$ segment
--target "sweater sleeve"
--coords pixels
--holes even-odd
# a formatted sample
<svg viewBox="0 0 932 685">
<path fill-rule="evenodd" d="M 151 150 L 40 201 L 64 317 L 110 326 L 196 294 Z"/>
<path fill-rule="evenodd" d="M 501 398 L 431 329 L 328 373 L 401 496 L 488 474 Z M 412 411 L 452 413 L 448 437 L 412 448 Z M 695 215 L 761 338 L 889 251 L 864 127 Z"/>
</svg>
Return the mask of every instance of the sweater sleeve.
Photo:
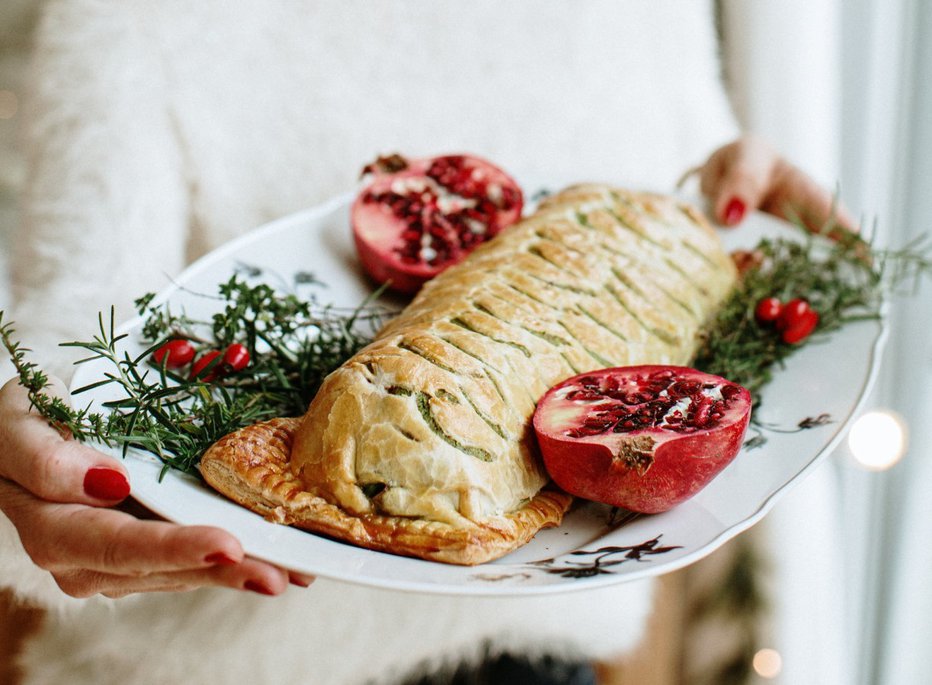
<svg viewBox="0 0 932 685">
<path fill-rule="evenodd" d="M 58 342 L 89 339 L 96 333 L 98 312 L 108 316 L 112 305 L 118 322 L 134 316 L 133 299 L 165 286 L 183 265 L 188 224 L 189 199 L 181 150 L 172 124 L 170 93 L 160 70 L 159 44 L 147 34 L 146 25 L 119 16 L 123 6 L 117 3 L 97 12 L 95 21 L 77 20 L 73 13 L 83 11 L 82 3 L 50 2 L 35 40 L 32 77 L 25 107 L 27 178 L 22 205 L 23 219 L 12 240 L 13 310 L 6 320 L 15 322 L 16 337 L 32 351 L 30 358 L 67 382 L 73 367 Z M 0 585 L 11 586 L 24 598 L 59 609 L 70 600 L 60 592 L 49 574 L 32 565 L 8 520 L 0 514 Z"/>
<path fill-rule="evenodd" d="M 148 291 L 162 288 L 183 266 L 188 225 L 189 205 L 182 154 L 172 123 L 170 89 L 163 75 L 158 42 L 136 16 L 120 17 L 119 5 L 97 12 L 96 21 L 78 20 L 70 14 L 83 11 L 82 3 L 61 3 L 49 5 L 36 38 L 31 91 L 27 93 L 25 136 L 27 171 L 21 224 L 14 235 L 12 277 L 15 322 L 24 344 L 35 349 L 40 361 L 67 381 L 71 371 L 56 344 L 65 340 L 87 339 L 96 331 L 97 314 L 115 308 L 118 322 L 134 315 L 133 300 Z"/>
</svg>

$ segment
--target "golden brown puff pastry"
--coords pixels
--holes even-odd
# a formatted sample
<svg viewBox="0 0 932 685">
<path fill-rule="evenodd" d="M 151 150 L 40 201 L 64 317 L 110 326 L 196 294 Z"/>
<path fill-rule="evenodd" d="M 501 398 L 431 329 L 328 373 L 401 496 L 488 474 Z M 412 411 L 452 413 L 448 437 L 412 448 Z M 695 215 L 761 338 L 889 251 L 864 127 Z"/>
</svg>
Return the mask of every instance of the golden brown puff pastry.
<svg viewBox="0 0 932 685">
<path fill-rule="evenodd" d="M 549 387 L 574 374 L 602 367 L 650 363 L 686 364 L 694 354 L 701 326 L 716 310 L 736 281 L 735 267 L 701 213 L 673 198 L 594 185 L 577 185 L 545 200 L 537 212 L 474 251 L 466 260 L 427 283 L 410 305 L 379 332 L 375 340 L 328 377 L 302 419 L 283 419 L 249 428 L 222 439 L 204 455 L 200 467 L 206 480 L 225 495 L 271 519 L 327 534 L 365 547 L 453 563 L 474 564 L 496 558 L 527 542 L 540 528 L 559 524 L 571 498 L 549 487 L 529 424 L 537 401 Z"/>
</svg>

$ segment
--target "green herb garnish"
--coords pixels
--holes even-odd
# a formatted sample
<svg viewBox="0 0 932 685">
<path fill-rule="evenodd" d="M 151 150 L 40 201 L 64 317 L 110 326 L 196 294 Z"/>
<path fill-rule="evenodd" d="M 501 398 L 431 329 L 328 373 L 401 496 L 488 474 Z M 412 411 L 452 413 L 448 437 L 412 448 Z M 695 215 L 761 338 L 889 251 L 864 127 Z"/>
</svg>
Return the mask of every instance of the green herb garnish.
<svg viewBox="0 0 932 685">
<path fill-rule="evenodd" d="M 140 332 L 146 349 L 134 357 L 119 348 L 126 335 L 115 333 L 113 310 L 107 322 L 101 314 L 98 333 L 91 341 L 63 343 L 65 347 L 81 348 L 91 353 L 76 364 L 104 360 L 109 370 L 101 380 L 73 391 L 74 396 L 110 384 L 119 398 L 103 403 L 104 413 L 71 408 L 66 402 L 47 393 L 48 377 L 34 364 L 25 359 L 26 349 L 13 339 L 13 324 L 3 324 L 0 311 L 0 334 L 33 407 L 61 432 L 71 434 L 80 441 L 97 441 L 109 446 L 135 447 L 158 456 L 167 467 L 192 472 L 206 448 L 230 432 L 267 418 L 302 415 L 325 377 L 367 343 L 389 313 L 371 304 L 378 292 L 352 310 L 317 305 L 316 297 L 278 291 L 266 284 L 250 284 L 248 280 L 236 274 L 219 287 L 219 298 L 225 305 L 208 322 L 173 313 L 167 305 L 153 305 L 155 296 L 149 293 L 135 302 L 145 320 Z M 204 374 L 194 379 L 186 368 L 173 370 L 152 361 L 153 352 L 170 340 L 182 338 L 191 342 L 200 354 L 239 342 L 249 351 L 250 364 L 241 371 L 220 373 L 206 381 Z M 294 288 L 312 282 L 299 274 Z"/>
<path fill-rule="evenodd" d="M 818 342 L 847 323 L 881 318 L 884 304 L 891 295 L 900 294 L 905 285 L 916 285 L 921 276 L 932 272 L 932 260 L 928 255 L 927 241 L 920 239 L 898 250 L 876 250 L 856 234 L 834 227 L 831 241 L 800 228 L 803 238 L 794 240 L 786 238 L 761 240 L 753 252 L 755 265 L 745 272 L 738 287 L 724 304 L 704 334 L 702 344 L 693 365 L 700 370 L 722 376 L 747 388 L 754 395 L 771 380 L 774 370 L 780 368 L 786 358 L 803 345 Z M 801 343 L 794 345 L 783 343 L 776 331 L 760 326 L 754 315 L 756 304 L 762 299 L 773 296 L 785 302 L 795 297 L 804 297 L 819 314 L 819 322 L 814 334 Z"/>
</svg>

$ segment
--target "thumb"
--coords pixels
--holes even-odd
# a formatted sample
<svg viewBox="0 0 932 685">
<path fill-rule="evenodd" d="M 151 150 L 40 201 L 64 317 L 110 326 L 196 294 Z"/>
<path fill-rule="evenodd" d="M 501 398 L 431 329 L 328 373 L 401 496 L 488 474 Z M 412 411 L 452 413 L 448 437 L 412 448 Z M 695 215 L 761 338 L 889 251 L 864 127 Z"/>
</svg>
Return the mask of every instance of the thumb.
<svg viewBox="0 0 932 685">
<path fill-rule="evenodd" d="M 771 187 L 775 167 L 779 157 L 769 145 L 754 137 L 744 137 L 716 151 L 700 172 L 701 189 L 711 202 L 715 219 L 726 226 L 735 226 L 743 220 L 749 211 L 760 207 L 765 201 Z"/>
<path fill-rule="evenodd" d="M 54 502 L 98 505 L 118 503 L 130 494 L 130 484 L 125 468 L 116 460 L 90 447 L 63 437 L 47 423 L 44 417 L 31 410 L 26 390 L 13 379 L 0 390 L 0 476 L 18 484 L 39 498 Z M 53 386 L 53 393 L 61 388 Z"/>
</svg>

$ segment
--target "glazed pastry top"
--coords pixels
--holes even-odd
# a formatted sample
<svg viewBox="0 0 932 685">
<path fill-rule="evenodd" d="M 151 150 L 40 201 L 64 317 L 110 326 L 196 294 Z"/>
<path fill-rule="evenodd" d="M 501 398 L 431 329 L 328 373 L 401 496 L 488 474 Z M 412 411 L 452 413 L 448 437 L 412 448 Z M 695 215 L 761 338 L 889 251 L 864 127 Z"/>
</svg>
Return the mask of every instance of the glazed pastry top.
<svg viewBox="0 0 932 685">
<path fill-rule="evenodd" d="M 684 364 L 695 354 L 700 330 L 729 293 L 736 279 L 735 267 L 701 212 L 672 198 L 594 185 L 579 185 L 544 200 L 537 212 L 476 250 L 466 260 L 427 283 L 411 304 L 368 345 L 327 379 L 297 430 L 290 468 L 310 491 L 355 516 L 375 514 L 428 520 L 460 528 L 493 520 L 525 506 L 547 482 L 529 425 L 537 400 L 549 387 L 574 374 L 598 368 L 645 363 Z"/>
</svg>

